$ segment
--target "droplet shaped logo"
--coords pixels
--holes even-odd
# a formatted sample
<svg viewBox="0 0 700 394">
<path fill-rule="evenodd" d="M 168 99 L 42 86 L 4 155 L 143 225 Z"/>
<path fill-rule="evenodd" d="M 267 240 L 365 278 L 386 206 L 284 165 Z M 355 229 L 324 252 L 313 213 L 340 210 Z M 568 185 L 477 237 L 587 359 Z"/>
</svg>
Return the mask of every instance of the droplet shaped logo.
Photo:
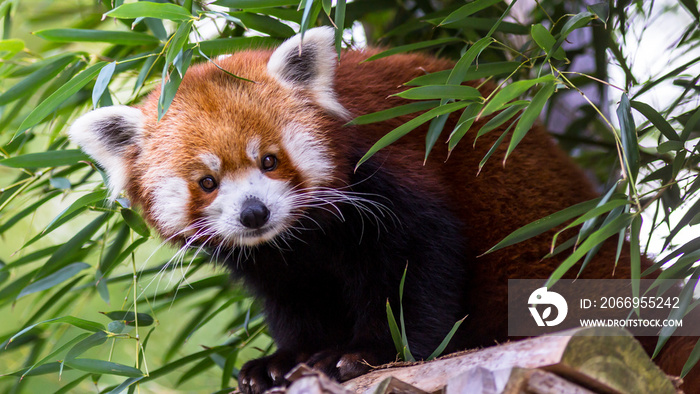
<svg viewBox="0 0 700 394">
<path fill-rule="evenodd" d="M 528 300 L 529 308 L 530 312 L 538 326 L 555 326 L 563 322 L 568 312 L 568 306 L 565 299 L 559 294 L 552 291 L 548 291 L 546 287 L 542 287 L 535 290 L 530 296 Z M 540 315 L 536 307 L 538 305 L 551 305 L 543 310 L 542 315 Z M 553 310 L 553 306 L 556 310 L 555 318 L 547 320 L 552 314 Z"/>
</svg>

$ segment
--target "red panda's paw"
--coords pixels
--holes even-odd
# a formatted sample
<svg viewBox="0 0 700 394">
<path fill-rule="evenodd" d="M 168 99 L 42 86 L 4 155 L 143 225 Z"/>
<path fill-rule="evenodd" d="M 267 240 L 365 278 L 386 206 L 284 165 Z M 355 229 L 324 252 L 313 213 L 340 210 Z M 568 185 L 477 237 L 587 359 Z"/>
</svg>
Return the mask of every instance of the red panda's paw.
<svg viewBox="0 0 700 394">
<path fill-rule="evenodd" d="M 286 381 L 285 376 L 297 363 L 297 358 L 293 353 L 277 351 L 272 355 L 249 361 L 244 364 L 239 373 L 238 380 L 240 392 L 244 394 L 256 394 L 263 393 L 267 390 L 273 387 L 285 386 L 288 382 Z"/>
<path fill-rule="evenodd" d="M 307 362 L 309 366 L 324 373 L 330 377 L 339 381 L 346 381 L 366 373 L 371 369 L 370 365 L 367 360 L 372 360 L 376 357 L 369 352 L 353 352 L 349 353 L 331 350 L 315 353 Z"/>
</svg>

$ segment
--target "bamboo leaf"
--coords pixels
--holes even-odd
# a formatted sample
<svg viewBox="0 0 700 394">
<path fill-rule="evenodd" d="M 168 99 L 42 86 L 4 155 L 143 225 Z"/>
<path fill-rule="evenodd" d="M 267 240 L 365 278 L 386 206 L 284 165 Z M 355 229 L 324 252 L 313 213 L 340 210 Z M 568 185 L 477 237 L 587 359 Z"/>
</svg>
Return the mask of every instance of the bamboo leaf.
<svg viewBox="0 0 700 394">
<path fill-rule="evenodd" d="M 43 278 L 32 283 L 23 289 L 17 297 L 18 299 L 30 294 L 45 290 L 71 279 L 81 271 L 90 267 L 90 265 L 85 263 L 80 262 L 78 263 L 70 264 Z"/>
<path fill-rule="evenodd" d="M 685 315 L 693 299 L 694 288 L 695 288 L 700 277 L 700 267 L 696 267 L 689 279 L 684 285 L 678 297 L 679 301 L 677 308 L 672 308 L 668 317 L 669 320 L 681 320 Z M 656 357 L 663 346 L 666 343 L 677 327 L 663 326 L 660 331 L 658 342 L 653 354 L 652 358 Z"/>
<path fill-rule="evenodd" d="M 396 54 L 408 52 L 431 47 L 436 46 L 445 45 L 453 43 L 460 42 L 461 40 L 457 38 L 440 38 L 442 39 L 429 40 L 407 45 L 399 46 L 393 48 L 379 53 L 368 58 L 364 61 L 371 61 Z"/>
<path fill-rule="evenodd" d="M 493 247 L 483 254 L 487 254 L 503 248 L 523 241 L 543 233 L 575 217 L 583 214 L 596 207 L 600 199 L 593 199 L 567 208 L 541 219 L 524 226 L 514 231 Z"/>
<path fill-rule="evenodd" d="M 439 101 L 435 100 L 433 101 L 424 101 L 412 103 L 364 115 L 358 116 L 347 124 L 349 125 L 358 125 L 379 122 L 416 112 L 434 108 L 439 105 Z"/>
<path fill-rule="evenodd" d="M 120 210 L 121 214 L 128 226 L 138 234 L 144 237 L 150 237 L 150 231 L 147 225 L 140 215 L 130 209 L 124 208 Z"/>
<path fill-rule="evenodd" d="M 80 150 L 59 150 L 57 151 L 51 151 L 32 153 L 11 157 L 6 159 L 0 160 L 0 165 L 15 168 L 25 168 L 30 169 L 37 168 L 62 166 L 75 164 L 81 161 L 88 161 L 91 159 Z"/>
<path fill-rule="evenodd" d="M 116 68 L 116 62 L 111 62 L 100 70 L 93 89 L 92 96 L 93 104 L 93 108 L 97 108 L 101 97 L 102 97 L 105 92 L 112 77 Z"/>
<path fill-rule="evenodd" d="M 88 331 L 96 332 L 105 330 L 105 328 L 102 324 L 95 322 L 70 316 L 64 316 L 60 317 L 51 319 L 36 323 L 26 327 L 11 337 L 8 342 L 13 342 L 17 338 L 27 332 L 40 325 L 46 324 L 50 324 L 65 323 L 82 329 Z"/>
<path fill-rule="evenodd" d="M 626 213 L 616 218 L 609 223 L 593 233 L 568 257 L 557 268 L 550 276 L 546 284 L 549 289 L 552 286 L 577 262 L 586 255 L 589 251 L 620 231 L 630 225 L 634 217 L 631 213 Z"/>
<path fill-rule="evenodd" d="M 72 53 L 60 55 L 35 71 L 25 78 L 8 89 L 0 95 L 0 105 L 5 105 L 22 97 L 29 96 L 39 88 L 45 85 L 55 77 L 69 65 L 77 56 Z"/>
<path fill-rule="evenodd" d="M 356 168 L 367 160 L 377 152 L 387 146 L 399 139 L 420 125 L 435 117 L 449 113 L 465 107 L 470 103 L 463 100 L 463 102 L 456 102 L 440 106 L 420 115 L 400 126 L 392 130 L 371 147 L 369 151 L 361 158 L 356 166 Z"/>
<path fill-rule="evenodd" d="M 132 19 L 142 17 L 148 17 L 160 19 L 166 19 L 174 21 L 182 21 L 194 18 L 186 8 L 175 4 L 149 2 L 145 2 L 129 3 L 123 4 L 103 14 L 110 17 Z"/>
<path fill-rule="evenodd" d="M 556 40 L 546 28 L 541 24 L 536 24 L 531 27 L 531 34 L 534 40 L 540 48 L 542 48 L 547 54 L 547 58 L 552 57 L 558 60 L 562 60 L 566 58 L 566 54 L 562 48 L 558 48 L 555 50 L 552 48 L 555 46 Z"/>
<path fill-rule="evenodd" d="M 483 108 L 483 104 L 479 103 L 473 103 L 465 108 L 456 125 L 454 130 L 450 134 L 448 142 L 448 151 L 452 151 L 470 129 L 474 122 L 479 112 Z"/>
<path fill-rule="evenodd" d="M 525 109 L 514 130 L 504 160 L 504 162 L 523 138 L 530 129 L 535 121 L 539 116 L 547 101 L 554 92 L 554 82 L 549 83 L 545 83 L 543 87 L 535 94 L 529 106 Z"/>
<path fill-rule="evenodd" d="M 442 354 L 456 332 L 462 323 L 466 319 L 466 315 L 465 317 L 461 319 L 455 323 L 450 331 L 445 337 L 441 343 L 433 352 L 427 359 L 428 361 L 436 358 Z"/>
<path fill-rule="evenodd" d="M 478 90 L 470 86 L 458 85 L 427 85 L 409 89 L 399 93 L 394 94 L 393 96 L 397 96 L 402 98 L 415 100 L 438 99 L 454 99 L 475 101 L 482 98 Z"/>
<path fill-rule="evenodd" d="M 447 24 L 458 21 L 467 17 L 479 11 L 489 7 L 496 4 L 501 3 L 502 0 L 476 0 L 461 7 L 446 17 L 440 24 L 442 25 Z"/>
<path fill-rule="evenodd" d="M 671 141 L 681 141 L 678 135 L 671 125 L 655 110 L 647 104 L 637 101 L 630 101 L 631 107 L 632 107 L 646 117 L 665 137 Z"/>
<path fill-rule="evenodd" d="M 83 71 L 61 87 L 42 102 L 32 111 L 22 123 L 14 137 L 15 138 L 22 132 L 27 129 L 34 126 L 40 122 L 60 105 L 76 93 L 95 77 L 107 63 L 105 62 L 100 62 Z"/>
<path fill-rule="evenodd" d="M 114 321 L 121 321 L 125 322 L 128 326 L 135 326 L 137 322 L 139 327 L 152 325 L 154 323 L 154 319 L 150 315 L 143 313 L 136 313 L 129 311 L 113 311 L 109 312 L 99 312 Z"/>
<path fill-rule="evenodd" d="M 624 154 L 631 173 L 628 175 L 633 183 L 635 182 L 639 171 L 640 162 L 640 158 L 637 134 L 636 127 L 631 112 L 630 103 L 626 93 L 623 93 L 617 112 L 620 124 L 622 144 Z"/>
<path fill-rule="evenodd" d="M 112 31 L 98 30 L 80 29 L 62 28 L 60 29 L 50 29 L 34 32 L 34 35 L 53 42 L 102 42 L 114 44 L 130 46 L 149 45 L 157 44 L 161 41 L 150 35 L 142 33 L 127 31 Z M 150 5 L 156 3 L 146 3 Z"/>
<path fill-rule="evenodd" d="M 96 374 L 102 374 L 132 377 L 141 377 L 145 375 L 139 370 L 135 368 L 121 364 L 97 359 L 78 358 L 78 359 L 65 360 L 65 365 L 69 366 L 75 369 Z"/>
<path fill-rule="evenodd" d="M 513 82 L 502 89 L 489 100 L 482 111 L 481 117 L 487 116 L 494 112 L 503 109 L 507 103 L 521 95 L 536 84 L 543 83 L 554 82 L 555 78 L 551 75 L 547 75 L 536 79 Z"/>
<path fill-rule="evenodd" d="M 295 6 L 299 4 L 299 0 L 217 0 L 213 4 L 225 7 L 234 8 L 246 9 L 247 8 L 262 8 L 294 5 Z"/>
<path fill-rule="evenodd" d="M 511 73 L 520 66 L 520 62 L 493 62 L 491 63 L 481 63 L 478 65 L 472 65 L 468 67 L 463 80 L 455 83 L 455 84 L 470 80 L 474 80 Z M 443 70 L 420 76 L 413 79 L 405 83 L 406 86 L 413 86 L 432 85 L 447 84 L 447 82 L 453 72 L 452 70 Z"/>
</svg>

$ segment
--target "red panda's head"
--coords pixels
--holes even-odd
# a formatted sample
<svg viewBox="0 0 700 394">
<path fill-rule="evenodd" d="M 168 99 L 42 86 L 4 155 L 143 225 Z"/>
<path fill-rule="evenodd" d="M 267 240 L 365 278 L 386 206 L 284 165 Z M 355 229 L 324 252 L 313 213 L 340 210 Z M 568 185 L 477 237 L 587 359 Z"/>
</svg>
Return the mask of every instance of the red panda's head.
<svg viewBox="0 0 700 394">
<path fill-rule="evenodd" d="M 70 129 L 70 137 L 106 170 L 112 199 L 126 188 L 130 198 L 142 208 L 147 219 L 165 237 L 179 239 L 190 237 L 213 239 L 230 246 L 255 245 L 269 240 L 286 231 L 312 202 L 304 197 L 309 190 L 322 190 L 336 180 L 334 156 L 325 131 L 328 124 L 347 117 L 349 113 L 338 103 L 332 88 L 336 62 L 332 28 L 316 28 L 306 32 L 303 42 L 299 36 L 291 38 L 274 51 L 247 51 L 216 61 L 223 69 L 256 82 L 247 82 L 230 76 L 208 63 L 193 67 L 187 73 L 167 113 L 161 120 L 157 121 L 158 89 L 139 108 L 116 106 L 100 108 L 79 118 Z"/>
</svg>

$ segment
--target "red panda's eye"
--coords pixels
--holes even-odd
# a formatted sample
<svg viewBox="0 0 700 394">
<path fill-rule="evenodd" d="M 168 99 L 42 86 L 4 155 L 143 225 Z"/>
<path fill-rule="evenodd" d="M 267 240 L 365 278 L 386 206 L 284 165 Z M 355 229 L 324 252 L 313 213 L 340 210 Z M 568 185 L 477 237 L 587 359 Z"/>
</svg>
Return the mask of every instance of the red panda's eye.
<svg viewBox="0 0 700 394">
<path fill-rule="evenodd" d="M 261 163 L 263 171 L 270 171 L 274 170 L 277 166 L 277 159 L 275 155 L 269 154 L 265 156 L 264 156 Z"/>
<path fill-rule="evenodd" d="M 200 187 L 206 192 L 211 192 L 216 189 L 217 185 L 216 181 L 213 177 L 209 176 L 205 176 L 207 177 L 202 178 L 199 182 Z"/>
</svg>

